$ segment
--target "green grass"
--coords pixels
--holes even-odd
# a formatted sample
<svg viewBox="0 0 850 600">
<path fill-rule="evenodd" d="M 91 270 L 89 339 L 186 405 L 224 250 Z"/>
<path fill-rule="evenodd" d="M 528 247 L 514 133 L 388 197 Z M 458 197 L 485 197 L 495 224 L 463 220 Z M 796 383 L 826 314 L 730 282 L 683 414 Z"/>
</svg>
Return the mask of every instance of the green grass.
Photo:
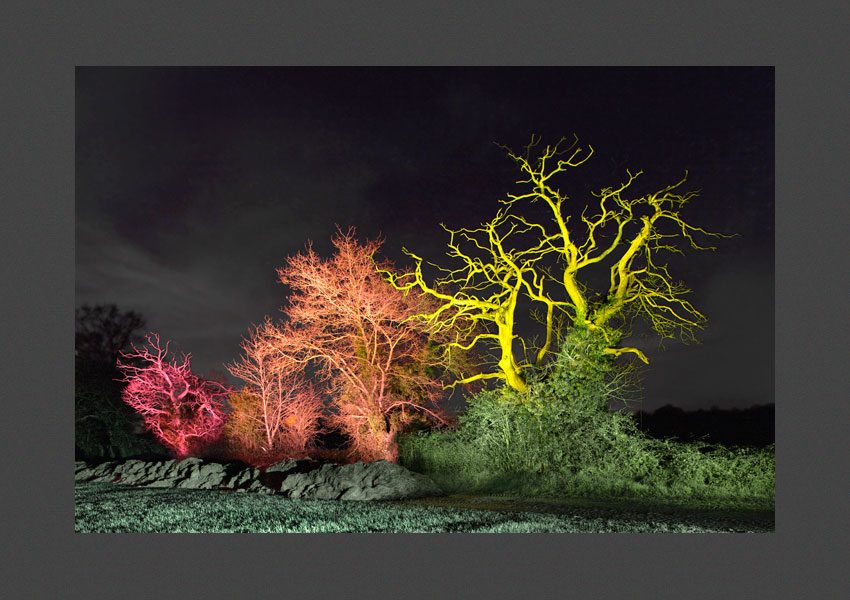
<svg viewBox="0 0 850 600">
<path fill-rule="evenodd" d="M 221 491 L 135 488 L 118 484 L 78 483 L 75 489 L 75 532 L 174 532 L 327 533 L 358 532 L 427 533 L 452 532 L 515 533 L 629 532 L 634 533 L 669 532 L 768 532 L 773 530 L 772 516 L 695 513 L 630 508 L 626 505 L 593 505 L 582 501 L 570 504 L 472 497 L 448 497 L 401 502 L 368 502 L 291 500 L 280 496 Z"/>
</svg>

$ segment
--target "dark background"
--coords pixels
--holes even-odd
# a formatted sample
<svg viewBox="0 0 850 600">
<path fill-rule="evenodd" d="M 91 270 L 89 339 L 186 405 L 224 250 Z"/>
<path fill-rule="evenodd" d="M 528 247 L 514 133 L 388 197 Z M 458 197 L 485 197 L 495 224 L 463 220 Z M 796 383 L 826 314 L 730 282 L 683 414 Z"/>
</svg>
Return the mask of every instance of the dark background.
<svg viewBox="0 0 850 600">
<path fill-rule="evenodd" d="M 560 185 L 578 204 L 594 190 L 623 181 L 626 168 L 645 171 L 639 182 L 649 191 L 677 181 L 688 170 L 688 188 L 701 192 L 683 213 L 692 224 L 740 237 L 718 241 L 716 252 L 691 253 L 683 260 L 671 260 L 671 273 L 694 289 L 692 300 L 710 319 L 698 346 L 642 337 L 632 341 L 646 351 L 652 364 L 645 374 L 644 412 L 669 404 L 686 409 L 741 408 L 773 402 L 774 288 L 774 69 L 736 68 L 76 68 L 76 304 L 111 302 L 144 315 L 150 328 L 192 355 L 195 370 L 207 373 L 236 358 L 241 337 L 265 315 L 276 315 L 286 294 L 274 270 L 310 239 L 325 254 L 336 225 L 356 227 L 361 237 L 385 236 L 384 254 L 403 266 L 402 246 L 439 262 L 447 240 L 438 223 L 470 227 L 494 215 L 498 199 L 513 191 L 520 172 L 494 142 L 520 149 L 534 132 L 550 143 L 574 133 L 597 152 L 586 166 L 563 178 Z"/>
</svg>

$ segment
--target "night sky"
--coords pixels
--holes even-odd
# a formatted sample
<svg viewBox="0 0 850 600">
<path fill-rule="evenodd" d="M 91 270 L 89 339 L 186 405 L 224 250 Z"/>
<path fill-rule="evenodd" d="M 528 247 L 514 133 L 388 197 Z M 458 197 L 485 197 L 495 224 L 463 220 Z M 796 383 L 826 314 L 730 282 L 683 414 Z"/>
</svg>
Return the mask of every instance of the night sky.
<svg viewBox="0 0 850 600">
<path fill-rule="evenodd" d="M 473 226 L 492 217 L 505 194 L 517 191 L 518 170 L 494 142 L 520 149 L 534 132 L 550 143 L 574 134 L 596 151 L 590 162 L 559 183 L 578 204 L 594 190 L 623 181 L 626 168 L 645 170 L 640 181 L 654 190 L 676 181 L 688 170 L 688 187 L 701 193 L 682 213 L 693 224 L 740 237 L 716 241 L 717 252 L 689 253 L 684 260 L 670 260 L 671 273 L 694 289 L 691 299 L 710 320 L 698 346 L 640 337 L 635 341 L 649 356 L 643 408 L 650 411 L 668 403 L 687 409 L 745 407 L 774 401 L 774 72 L 768 68 L 550 68 L 227 68 L 77 68 L 76 87 L 76 304 L 112 303 L 143 314 L 150 328 L 192 355 L 195 371 L 207 373 L 238 357 L 240 338 L 266 315 L 278 316 L 286 293 L 274 270 L 312 239 L 318 252 L 327 254 L 336 225 L 356 227 L 360 238 L 384 236 L 384 255 L 404 267 L 403 246 L 440 263 L 447 238 L 438 225 Z"/>
</svg>

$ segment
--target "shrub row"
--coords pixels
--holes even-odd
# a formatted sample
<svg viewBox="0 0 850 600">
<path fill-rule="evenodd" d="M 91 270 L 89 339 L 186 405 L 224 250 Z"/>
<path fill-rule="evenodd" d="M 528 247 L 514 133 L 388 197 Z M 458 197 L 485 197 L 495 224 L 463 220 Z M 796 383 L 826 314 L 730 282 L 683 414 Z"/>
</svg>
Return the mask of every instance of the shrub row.
<svg viewBox="0 0 850 600">
<path fill-rule="evenodd" d="M 631 415 L 607 410 L 612 385 L 622 385 L 620 368 L 601 349 L 601 342 L 588 332 L 577 331 L 568 337 L 551 368 L 532 377 L 527 394 L 522 395 L 505 387 L 483 391 L 471 398 L 456 430 L 408 434 L 400 439 L 400 462 L 427 475 L 449 492 L 469 491 L 560 496 L 612 497 L 624 495 L 687 502 L 696 500 L 771 506 L 775 496 L 775 470 L 774 449 L 732 449 L 704 444 L 652 439 L 638 429 Z"/>
</svg>

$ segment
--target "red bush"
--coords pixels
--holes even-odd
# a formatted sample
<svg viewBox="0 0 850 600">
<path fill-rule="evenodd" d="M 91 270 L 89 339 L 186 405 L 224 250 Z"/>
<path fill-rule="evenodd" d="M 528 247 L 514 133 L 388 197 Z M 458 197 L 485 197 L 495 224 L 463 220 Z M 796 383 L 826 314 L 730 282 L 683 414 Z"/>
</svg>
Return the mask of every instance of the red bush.
<svg viewBox="0 0 850 600">
<path fill-rule="evenodd" d="M 128 384 L 122 393 L 123 400 L 143 417 L 146 427 L 179 458 L 199 453 L 206 445 L 219 438 L 225 419 L 222 403 L 230 391 L 223 383 L 201 379 L 190 371 L 190 355 L 184 355 L 181 362 L 168 358 L 168 342 L 163 349 L 158 334 L 148 334 L 145 338 L 146 344 L 139 348 L 134 345 L 132 352 L 122 353 L 117 365 L 125 377 L 121 380 Z"/>
</svg>

